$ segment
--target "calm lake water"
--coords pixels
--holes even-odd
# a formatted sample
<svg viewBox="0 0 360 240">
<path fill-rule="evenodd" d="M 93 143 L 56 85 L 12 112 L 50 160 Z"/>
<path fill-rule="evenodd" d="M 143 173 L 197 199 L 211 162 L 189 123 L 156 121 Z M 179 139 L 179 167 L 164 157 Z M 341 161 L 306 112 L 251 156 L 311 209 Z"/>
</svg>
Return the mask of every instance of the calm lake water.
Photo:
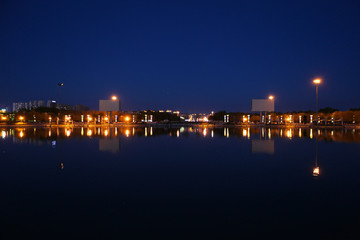
<svg viewBox="0 0 360 240">
<path fill-rule="evenodd" d="M 157 128 L 153 127 L 105 128 L 0 128 L 0 209 L 1 239 L 9 239 L 24 236 L 28 239 L 33 236 L 41 236 L 50 239 L 66 239 L 74 236 L 80 239 L 156 239 L 160 238 L 175 239 L 268 239 L 272 236 L 287 239 L 359 239 L 360 219 L 360 130 L 334 130 L 243 128 Z"/>
</svg>

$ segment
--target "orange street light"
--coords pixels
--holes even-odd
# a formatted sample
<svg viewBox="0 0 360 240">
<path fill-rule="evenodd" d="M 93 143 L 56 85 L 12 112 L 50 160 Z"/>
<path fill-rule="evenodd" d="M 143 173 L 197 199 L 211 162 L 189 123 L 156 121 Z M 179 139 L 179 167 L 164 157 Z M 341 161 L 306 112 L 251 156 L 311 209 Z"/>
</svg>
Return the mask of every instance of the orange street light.
<svg viewBox="0 0 360 240">
<path fill-rule="evenodd" d="M 274 100 L 274 96 L 272 95 L 271 95 L 267 98 L 270 100 Z"/>
<path fill-rule="evenodd" d="M 315 84 L 316 88 L 316 113 L 318 116 L 318 87 L 322 81 L 320 78 L 316 78 L 318 79 L 314 79 L 313 82 Z"/>
<path fill-rule="evenodd" d="M 110 98 L 115 101 L 116 99 L 117 101 L 117 97 L 115 95 Z"/>
<path fill-rule="evenodd" d="M 319 79 L 314 79 L 313 82 L 315 84 L 320 84 L 321 83 L 321 79 L 317 78 Z"/>
<path fill-rule="evenodd" d="M 130 117 L 128 116 L 126 116 L 125 119 L 125 121 L 128 121 L 126 122 L 130 121 Z"/>
</svg>

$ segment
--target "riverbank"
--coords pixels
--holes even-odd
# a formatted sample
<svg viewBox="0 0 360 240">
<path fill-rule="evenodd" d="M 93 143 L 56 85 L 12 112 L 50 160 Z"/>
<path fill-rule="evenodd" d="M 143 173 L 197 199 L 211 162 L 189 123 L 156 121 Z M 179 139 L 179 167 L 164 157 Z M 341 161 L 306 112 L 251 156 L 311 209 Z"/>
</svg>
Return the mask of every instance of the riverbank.
<svg viewBox="0 0 360 240">
<path fill-rule="evenodd" d="M 100 124 L 74 123 L 75 124 L 62 124 L 28 123 L 23 123 L 19 122 L 14 124 L 0 124 L 0 127 L 42 127 L 49 128 L 56 127 L 54 128 L 62 127 L 60 128 L 69 127 L 73 128 L 82 127 L 210 127 L 215 128 L 234 127 L 238 127 L 242 128 L 247 127 L 255 127 L 278 128 L 317 128 L 336 129 L 340 129 L 344 128 L 349 129 L 360 129 L 360 124 L 329 125 L 303 124 L 296 123 L 288 124 L 272 124 L 244 123 L 240 124 L 224 123 L 199 123 L 191 122 L 181 123 L 177 122 L 159 123 L 122 123 Z"/>
</svg>

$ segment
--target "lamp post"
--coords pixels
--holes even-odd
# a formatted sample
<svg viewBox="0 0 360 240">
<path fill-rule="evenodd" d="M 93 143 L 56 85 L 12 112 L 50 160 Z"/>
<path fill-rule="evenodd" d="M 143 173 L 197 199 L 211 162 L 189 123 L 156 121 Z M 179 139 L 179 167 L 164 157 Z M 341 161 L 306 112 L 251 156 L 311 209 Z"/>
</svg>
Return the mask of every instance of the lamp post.
<svg viewBox="0 0 360 240">
<path fill-rule="evenodd" d="M 59 109 L 61 109 L 61 88 L 63 85 L 63 83 L 58 83 L 59 89 Z"/>
<path fill-rule="evenodd" d="M 313 82 L 315 84 L 316 90 L 316 109 L 317 121 L 318 123 L 318 117 L 319 119 L 318 112 L 318 87 L 321 83 L 322 80 L 318 78 L 319 79 L 314 79 Z"/>
<path fill-rule="evenodd" d="M 274 102 L 275 100 L 273 99 L 275 99 L 273 95 L 269 95 L 268 99 Z M 270 116 L 272 115 L 269 115 L 269 122 L 271 125 L 271 117 Z M 266 119 L 266 113 L 265 115 L 265 119 Z M 274 107 L 275 107 L 275 106 L 274 105 Z M 265 121 L 266 121 L 267 120 L 265 120 Z"/>
<path fill-rule="evenodd" d="M 58 83 L 59 89 L 59 112 L 57 122 L 58 125 L 60 123 L 61 113 L 61 88 L 63 85 L 63 83 Z"/>
</svg>

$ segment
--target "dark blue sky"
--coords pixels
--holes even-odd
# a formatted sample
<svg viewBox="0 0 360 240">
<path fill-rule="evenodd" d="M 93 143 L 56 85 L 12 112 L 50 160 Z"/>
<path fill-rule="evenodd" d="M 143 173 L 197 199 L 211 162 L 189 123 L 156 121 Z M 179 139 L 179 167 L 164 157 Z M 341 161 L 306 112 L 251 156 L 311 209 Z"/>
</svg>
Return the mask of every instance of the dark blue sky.
<svg viewBox="0 0 360 240">
<path fill-rule="evenodd" d="M 251 98 L 265 98 L 270 94 L 276 95 L 276 108 L 281 111 L 315 109 L 315 87 L 311 84 L 313 77 L 322 77 L 324 81 L 320 88 L 320 108 L 327 106 L 343 109 L 360 106 L 360 1 L 183 1 L 132 1 L 0 1 L 0 74 L 1 84 L 0 105 L 9 104 L 15 101 L 26 101 L 34 99 L 58 99 L 57 82 L 63 82 L 62 97 L 67 104 L 85 104 L 94 109 L 98 107 L 98 99 L 106 99 L 115 94 L 122 98 L 124 110 L 159 109 L 170 109 L 188 112 L 205 112 L 213 110 L 249 111 Z"/>
</svg>

